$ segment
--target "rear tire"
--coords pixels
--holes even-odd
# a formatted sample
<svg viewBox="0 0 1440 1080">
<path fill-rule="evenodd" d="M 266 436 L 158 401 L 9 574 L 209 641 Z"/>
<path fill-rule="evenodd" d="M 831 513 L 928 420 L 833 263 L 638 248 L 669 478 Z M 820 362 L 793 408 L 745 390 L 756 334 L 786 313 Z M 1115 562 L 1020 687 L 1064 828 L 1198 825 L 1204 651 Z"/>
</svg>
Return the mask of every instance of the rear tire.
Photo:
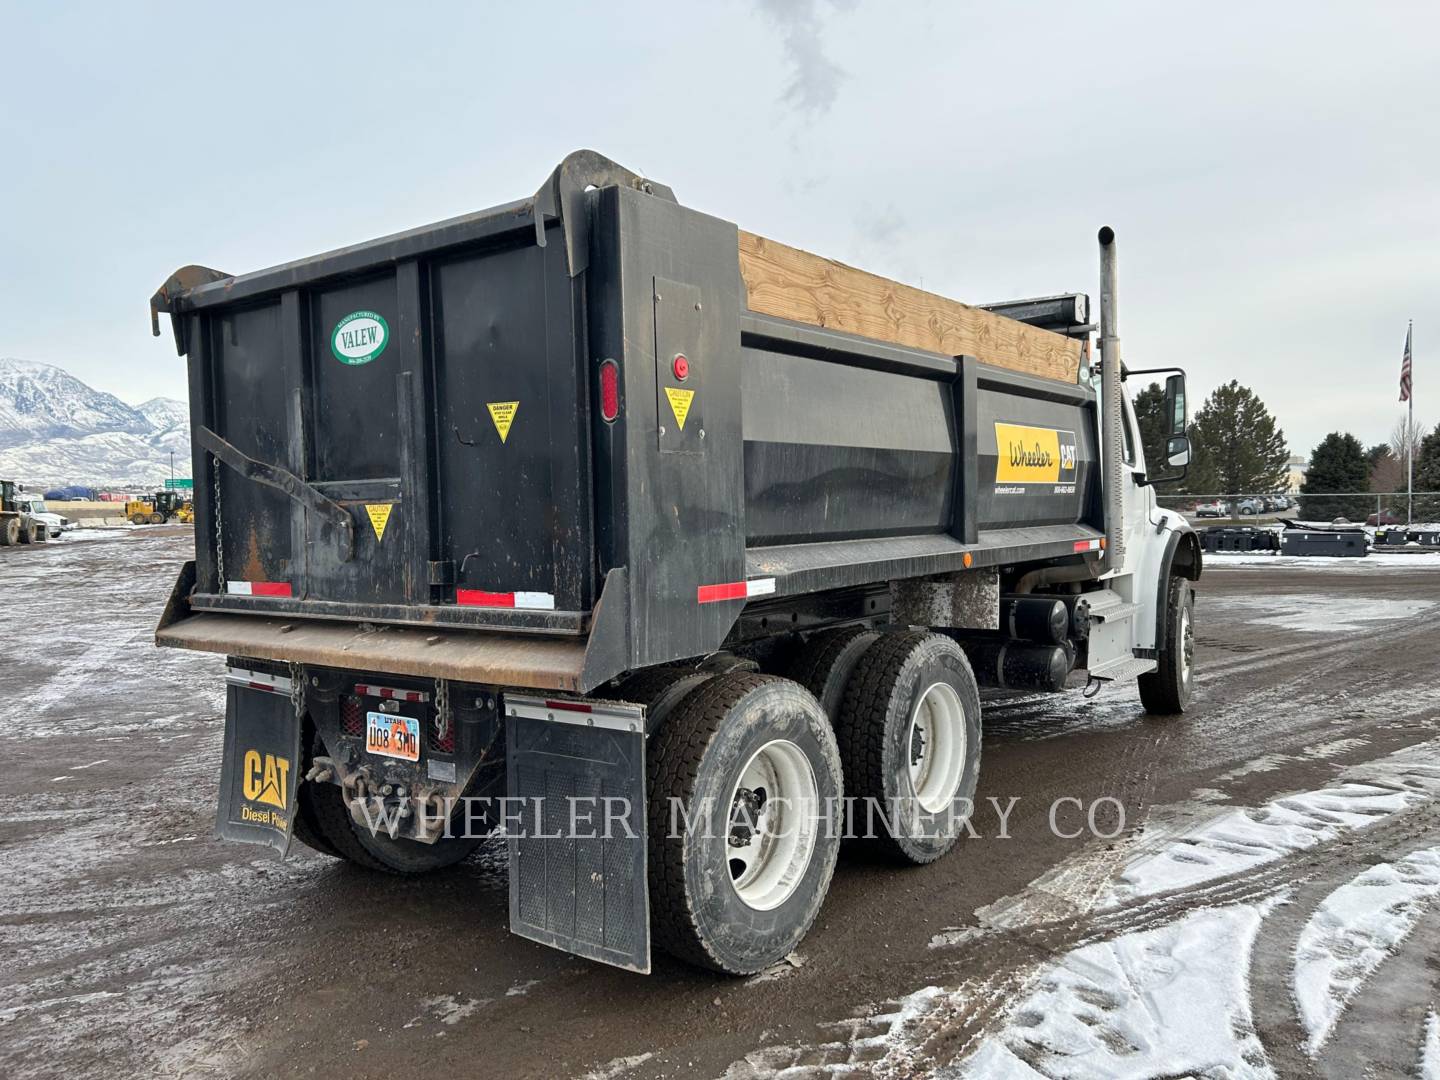
<svg viewBox="0 0 1440 1080">
<path fill-rule="evenodd" d="M 0 523 L 0 546 L 13 546 L 19 543 L 20 528 L 18 518 L 10 517 Z"/>
<path fill-rule="evenodd" d="M 717 676 L 688 695 L 652 740 L 647 757 L 649 875 L 652 927 L 657 945 L 683 960 L 724 973 L 742 975 L 760 971 L 793 951 L 812 925 L 827 892 L 838 853 L 842 774 L 832 729 L 812 694 L 787 679 L 747 672 L 732 672 Z"/>
<path fill-rule="evenodd" d="M 154 512 L 149 515 L 148 520 L 150 524 L 159 525 L 165 523 L 165 515 L 158 512 Z"/>
<path fill-rule="evenodd" d="M 951 849 L 971 810 L 980 766 L 981 745 L 979 689 L 968 661 L 954 640 L 927 631 L 887 634 L 862 655 L 843 698 L 837 730 L 851 818 L 845 836 L 890 856 L 917 864 L 930 863 Z"/>
<path fill-rule="evenodd" d="M 789 677 L 813 693 L 833 725 L 838 719 L 845 689 L 861 657 L 882 636 L 879 632 L 864 626 L 855 626 L 823 633 L 811 638 L 794 658 L 789 670 Z"/>
<path fill-rule="evenodd" d="M 369 870 L 403 876 L 413 876 L 449 867 L 468 857 L 483 841 L 484 837 L 454 837 L 437 840 L 433 845 L 407 839 L 392 839 L 384 834 L 372 835 L 369 830 L 355 822 L 346 806 L 339 785 L 302 781 L 297 798 L 299 811 L 295 829 L 295 837 L 319 853 L 343 859 Z M 316 753 L 323 753 L 323 744 L 316 742 Z"/>
<path fill-rule="evenodd" d="M 1173 575 L 1169 580 L 1166 596 L 1166 643 L 1159 656 L 1157 670 L 1139 676 L 1137 681 L 1141 700 L 1147 712 L 1156 715 L 1178 715 L 1184 712 L 1193 695 L 1193 658 L 1194 638 L 1193 605 L 1194 594 L 1187 579 Z"/>
<path fill-rule="evenodd" d="M 34 538 L 34 529 L 31 525 L 26 525 L 19 529 L 18 542 L 23 545 L 31 544 Z"/>
<path fill-rule="evenodd" d="M 135 525 L 145 525 L 149 519 L 143 514 L 138 513 L 131 516 L 130 519 L 131 523 Z"/>
</svg>

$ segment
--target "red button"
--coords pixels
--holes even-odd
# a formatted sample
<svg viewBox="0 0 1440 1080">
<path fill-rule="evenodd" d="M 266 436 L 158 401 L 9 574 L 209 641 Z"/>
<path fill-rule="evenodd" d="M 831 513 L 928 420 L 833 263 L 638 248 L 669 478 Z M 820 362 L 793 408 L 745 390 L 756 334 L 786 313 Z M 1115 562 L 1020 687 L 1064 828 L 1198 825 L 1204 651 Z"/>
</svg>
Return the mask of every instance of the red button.
<svg viewBox="0 0 1440 1080">
<path fill-rule="evenodd" d="M 674 358 L 672 368 L 674 374 L 677 380 L 683 381 L 688 377 L 689 371 L 689 363 L 686 357 L 682 354 L 677 354 Z"/>
</svg>

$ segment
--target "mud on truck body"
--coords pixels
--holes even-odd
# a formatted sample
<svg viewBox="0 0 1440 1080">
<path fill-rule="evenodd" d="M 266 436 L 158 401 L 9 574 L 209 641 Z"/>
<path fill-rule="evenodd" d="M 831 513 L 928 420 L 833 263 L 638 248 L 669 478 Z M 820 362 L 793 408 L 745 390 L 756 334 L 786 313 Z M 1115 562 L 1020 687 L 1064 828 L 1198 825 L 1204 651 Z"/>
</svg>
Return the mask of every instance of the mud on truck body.
<svg viewBox="0 0 1440 1080">
<path fill-rule="evenodd" d="M 1102 230 L 1101 363 L 1091 366 L 1084 294 L 956 310 L 992 341 L 1047 343 L 1075 361 L 1068 378 L 1042 377 L 943 351 L 765 312 L 808 283 L 741 278 L 766 243 L 679 203 L 669 189 L 584 150 L 568 157 L 532 198 L 257 273 L 233 276 L 194 266 L 179 270 L 151 299 L 153 324 L 166 311 L 189 371 L 197 542 L 157 628 L 157 644 L 227 654 L 228 694 L 219 833 L 288 850 L 291 841 L 380 871 L 416 874 L 460 861 L 499 823 L 508 843 L 511 930 L 591 959 L 647 972 L 652 944 L 723 973 L 753 973 L 793 950 L 815 918 L 861 801 L 881 809 L 870 843 L 903 862 L 928 863 L 951 849 L 977 784 L 982 686 L 1057 692 L 1077 680 L 1138 680 L 1147 709 L 1178 713 L 1190 697 L 1192 582 L 1202 565 L 1194 534 L 1178 514 L 1157 509 L 1124 386 L 1115 325 L 1113 234 Z M 1171 464 L 1184 464 L 1184 381 L 1178 372 L 1166 382 L 1174 423 Z"/>
</svg>

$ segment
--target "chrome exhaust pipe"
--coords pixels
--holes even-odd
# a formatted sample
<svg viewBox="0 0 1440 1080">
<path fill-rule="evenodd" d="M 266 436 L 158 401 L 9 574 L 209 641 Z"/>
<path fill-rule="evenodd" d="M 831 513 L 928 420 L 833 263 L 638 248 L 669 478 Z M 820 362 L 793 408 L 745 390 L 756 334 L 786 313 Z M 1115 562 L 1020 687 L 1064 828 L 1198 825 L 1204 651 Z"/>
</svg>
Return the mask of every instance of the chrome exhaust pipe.
<svg viewBox="0 0 1440 1080">
<path fill-rule="evenodd" d="M 1121 352 L 1118 332 L 1116 243 L 1113 229 L 1106 225 L 1099 230 L 1100 257 L 1100 331 L 1102 491 L 1104 512 L 1104 546 L 1094 566 L 1097 576 L 1119 568 L 1124 562 L 1124 482 L 1123 391 Z"/>
</svg>

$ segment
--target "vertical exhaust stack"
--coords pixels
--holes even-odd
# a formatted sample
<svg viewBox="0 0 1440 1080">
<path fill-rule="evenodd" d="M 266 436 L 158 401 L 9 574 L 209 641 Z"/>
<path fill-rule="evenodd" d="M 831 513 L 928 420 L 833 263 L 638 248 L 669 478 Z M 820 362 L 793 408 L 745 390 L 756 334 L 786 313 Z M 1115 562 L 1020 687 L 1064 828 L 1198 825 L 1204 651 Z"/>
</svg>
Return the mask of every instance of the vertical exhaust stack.
<svg viewBox="0 0 1440 1080">
<path fill-rule="evenodd" d="M 1124 562 L 1123 494 L 1124 486 L 1123 389 L 1117 306 L 1117 257 L 1114 231 L 1108 225 L 1099 229 L 1100 263 L 1101 443 L 1103 464 L 1102 475 L 1105 545 L 1095 565 L 1097 576 L 1119 568 Z"/>
</svg>

